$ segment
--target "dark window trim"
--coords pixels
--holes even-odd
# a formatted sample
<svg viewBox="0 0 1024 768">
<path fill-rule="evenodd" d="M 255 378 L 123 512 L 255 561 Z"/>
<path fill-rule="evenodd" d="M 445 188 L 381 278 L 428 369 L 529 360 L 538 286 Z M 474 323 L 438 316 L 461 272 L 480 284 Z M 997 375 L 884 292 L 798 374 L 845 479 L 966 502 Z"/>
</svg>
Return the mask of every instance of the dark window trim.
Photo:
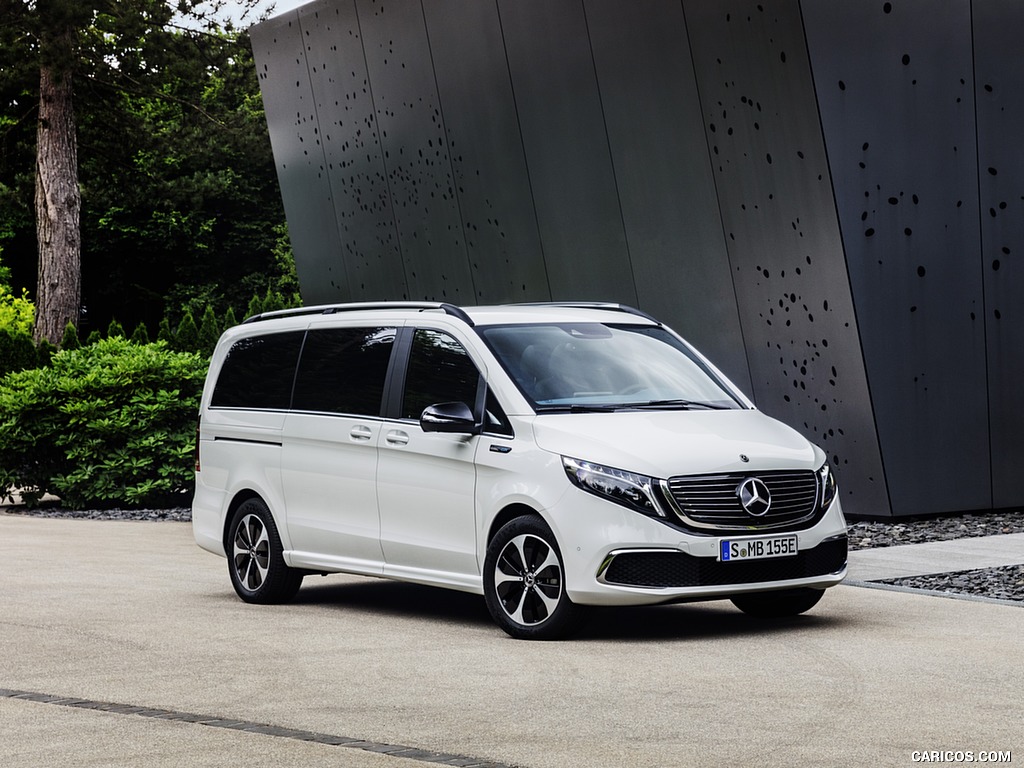
<svg viewBox="0 0 1024 768">
<path fill-rule="evenodd" d="M 274 447 L 283 447 L 283 442 L 279 441 L 255 439 L 256 438 L 241 438 L 225 436 L 213 436 L 213 442 L 227 442 L 248 444 L 263 445 Z"/>
<path fill-rule="evenodd" d="M 408 326 L 403 326 L 398 328 L 394 347 L 386 379 L 382 407 L 382 417 L 392 421 L 405 421 L 400 418 L 402 402 L 414 334 L 416 328 Z"/>
</svg>

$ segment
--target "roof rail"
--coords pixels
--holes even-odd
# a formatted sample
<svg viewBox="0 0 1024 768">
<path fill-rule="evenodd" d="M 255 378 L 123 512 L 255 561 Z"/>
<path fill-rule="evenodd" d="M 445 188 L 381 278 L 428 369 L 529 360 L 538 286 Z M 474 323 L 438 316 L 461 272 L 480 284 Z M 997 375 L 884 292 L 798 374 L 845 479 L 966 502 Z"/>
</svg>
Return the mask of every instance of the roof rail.
<svg viewBox="0 0 1024 768">
<path fill-rule="evenodd" d="M 466 312 L 460 307 L 449 303 L 434 302 L 394 301 L 392 302 L 359 302 L 298 307 L 261 313 L 250 317 L 244 320 L 243 324 L 253 323 L 275 318 L 311 315 L 326 315 L 353 311 L 398 309 L 441 310 L 450 315 L 458 318 L 472 327 L 473 322 Z"/>
<path fill-rule="evenodd" d="M 527 306 L 544 306 L 573 308 L 596 309 L 621 312 L 637 316 L 651 321 L 659 325 L 663 324 L 651 315 L 647 313 L 628 305 L 618 303 L 606 302 L 580 301 L 550 301 L 546 302 L 527 302 L 520 304 Z"/>
</svg>

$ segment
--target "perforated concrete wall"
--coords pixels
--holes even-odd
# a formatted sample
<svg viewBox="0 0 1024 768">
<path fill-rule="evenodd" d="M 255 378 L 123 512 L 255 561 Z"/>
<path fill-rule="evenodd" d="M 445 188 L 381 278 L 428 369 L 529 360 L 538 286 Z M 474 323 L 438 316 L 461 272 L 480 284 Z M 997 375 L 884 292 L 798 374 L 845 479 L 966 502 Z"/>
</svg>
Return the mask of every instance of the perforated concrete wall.
<svg viewBox="0 0 1024 768">
<path fill-rule="evenodd" d="M 410 298 L 475 303 L 559 299 L 620 301 L 641 307 L 669 323 L 698 345 L 768 413 L 780 417 L 823 446 L 839 469 L 847 512 L 863 516 L 913 515 L 1023 504 L 1015 473 L 1024 458 L 1023 417 L 1015 405 L 1016 383 L 1024 372 L 1023 270 L 1015 265 L 1023 247 L 1020 131 L 1024 120 L 1024 79 L 1016 47 L 1024 30 L 1024 7 L 1009 0 L 803 0 L 386 0 L 320 0 L 252 28 L 251 35 L 304 298 L 308 302 Z"/>
</svg>

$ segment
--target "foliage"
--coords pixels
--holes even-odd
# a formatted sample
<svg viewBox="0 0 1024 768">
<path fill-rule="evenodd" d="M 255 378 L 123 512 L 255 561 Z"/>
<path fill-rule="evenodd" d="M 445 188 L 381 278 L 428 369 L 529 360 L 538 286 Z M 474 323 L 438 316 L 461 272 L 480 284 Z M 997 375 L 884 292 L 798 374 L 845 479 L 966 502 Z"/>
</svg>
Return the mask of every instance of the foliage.
<svg viewBox="0 0 1024 768">
<path fill-rule="evenodd" d="M 6 287 L 0 284 L 0 329 L 31 335 L 35 316 L 35 308 L 24 289 L 20 296 L 14 294 Z"/>
<path fill-rule="evenodd" d="M 0 327 L 0 377 L 7 373 L 36 367 L 39 362 L 39 358 L 36 347 L 29 333 L 22 331 Z"/>
<path fill-rule="evenodd" d="M 200 347 L 199 340 L 199 332 L 191 312 L 187 312 L 180 322 L 171 346 L 179 351 L 192 350 L 196 350 Z"/>
<path fill-rule="evenodd" d="M 24 288 L 19 296 L 12 289 L 10 284 L 11 276 L 10 268 L 0 263 L 0 328 L 13 333 L 23 333 L 31 335 L 33 325 L 35 317 L 35 307 Z"/>
<path fill-rule="evenodd" d="M 44 11 L 67 6 L 77 29 L 73 67 L 79 142 L 79 179 L 82 192 L 82 268 L 85 333 L 105 328 L 115 314 L 127 329 L 145 321 L 152 329 L 167 312 L 176 328 L 184 305 L 193 296 L 207 297 L 191 310 L 197 319 L 208 302 L 220 314 L 229 306 L 241 307 L 254 291 L 294 292 L 294 280 L 277 181 L 248 36 L 223 25 L 225 3 L 215 0 L 101 0 L 93 5 L 67 0 L 33 3 L 1 2 L 3 21 L 0 25 L 0 244 L 11 244 L 17 259 L 10 264 L 21 284 L 31 284 L 35 275 L 36 246 L 33 214 L 35 123 L 39 83 L 38 39 L 45 24 Z M 231 8 L 252 5 L 244 0 Z"/>
<path fill-rule="evenodd" d="M 80 348 L 81 344 L 76 327 L 73 323 L 68 323 L 64 330 L 64 334 L 59 345 L 60 349 L 69 351 Z"/>
<path fill-rule="evenodd" d="M 10 270 L 0 262 L 0 377 L 9 372 L 34 367 L 39 364 L 39 356 L 31 335 L 35 313 L 35 307 L 24 290 L 19 297 L 10 289 Z"/>
<path fill-rule="evenodd" d="M 53 356 L 50 366 L 10 374 L 0 381 L 0 432 L 6 437 L 0 444 L 0 491 L 6 493 L 21 487 L 27 503 L 36 503 L 45 492 L 55 493 L 69 507 L 106 506 L 147 507 L 186 499 L 193 482 L 192 457 L 196 414 L 207 363 L 196 354 L 171 352 L 164 343 L 137 345 L 120 337 L 106 339 L 76 350 L 64 350 Z"/>
<path fill-rule="evenodd" d="M 144 323 L 139 323 L 135 328 L 130 337 L 130 339 L 133 343 L 142 345 L 150 343 L 150 340 L 147 327 Z"/>
<path fill-rule="evenodd" d="M 207 356 L 211 356 L 213 352 L 221 332 L 220 322 L 216 316 L 212 305 L 207 305 L 200 322 L 197 341 L 197 351 Z"/>
</svg>

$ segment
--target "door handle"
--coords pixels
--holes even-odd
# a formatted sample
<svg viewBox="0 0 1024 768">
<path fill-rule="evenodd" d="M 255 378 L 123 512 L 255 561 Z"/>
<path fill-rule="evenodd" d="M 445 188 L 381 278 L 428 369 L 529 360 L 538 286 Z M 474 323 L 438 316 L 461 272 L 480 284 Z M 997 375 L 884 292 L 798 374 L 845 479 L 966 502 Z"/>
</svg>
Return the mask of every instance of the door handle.
<svg viewBox="0 0 1024 768">
<path fill-rule="evenodd" d="M 391 430 L 386 435 L 386 440 L 389 444 L 396 445 L 407 445 L 409 442 L 409 434 L 401 430 Z"/>
<path fill-rule="evenodd" d="M 350 432 L 350 439 L 358 441 L 369 441 L 372 437 L 372 431 L 369 427 L 362 425 L 357 425 L 352 428 Z"/>
</svg>

